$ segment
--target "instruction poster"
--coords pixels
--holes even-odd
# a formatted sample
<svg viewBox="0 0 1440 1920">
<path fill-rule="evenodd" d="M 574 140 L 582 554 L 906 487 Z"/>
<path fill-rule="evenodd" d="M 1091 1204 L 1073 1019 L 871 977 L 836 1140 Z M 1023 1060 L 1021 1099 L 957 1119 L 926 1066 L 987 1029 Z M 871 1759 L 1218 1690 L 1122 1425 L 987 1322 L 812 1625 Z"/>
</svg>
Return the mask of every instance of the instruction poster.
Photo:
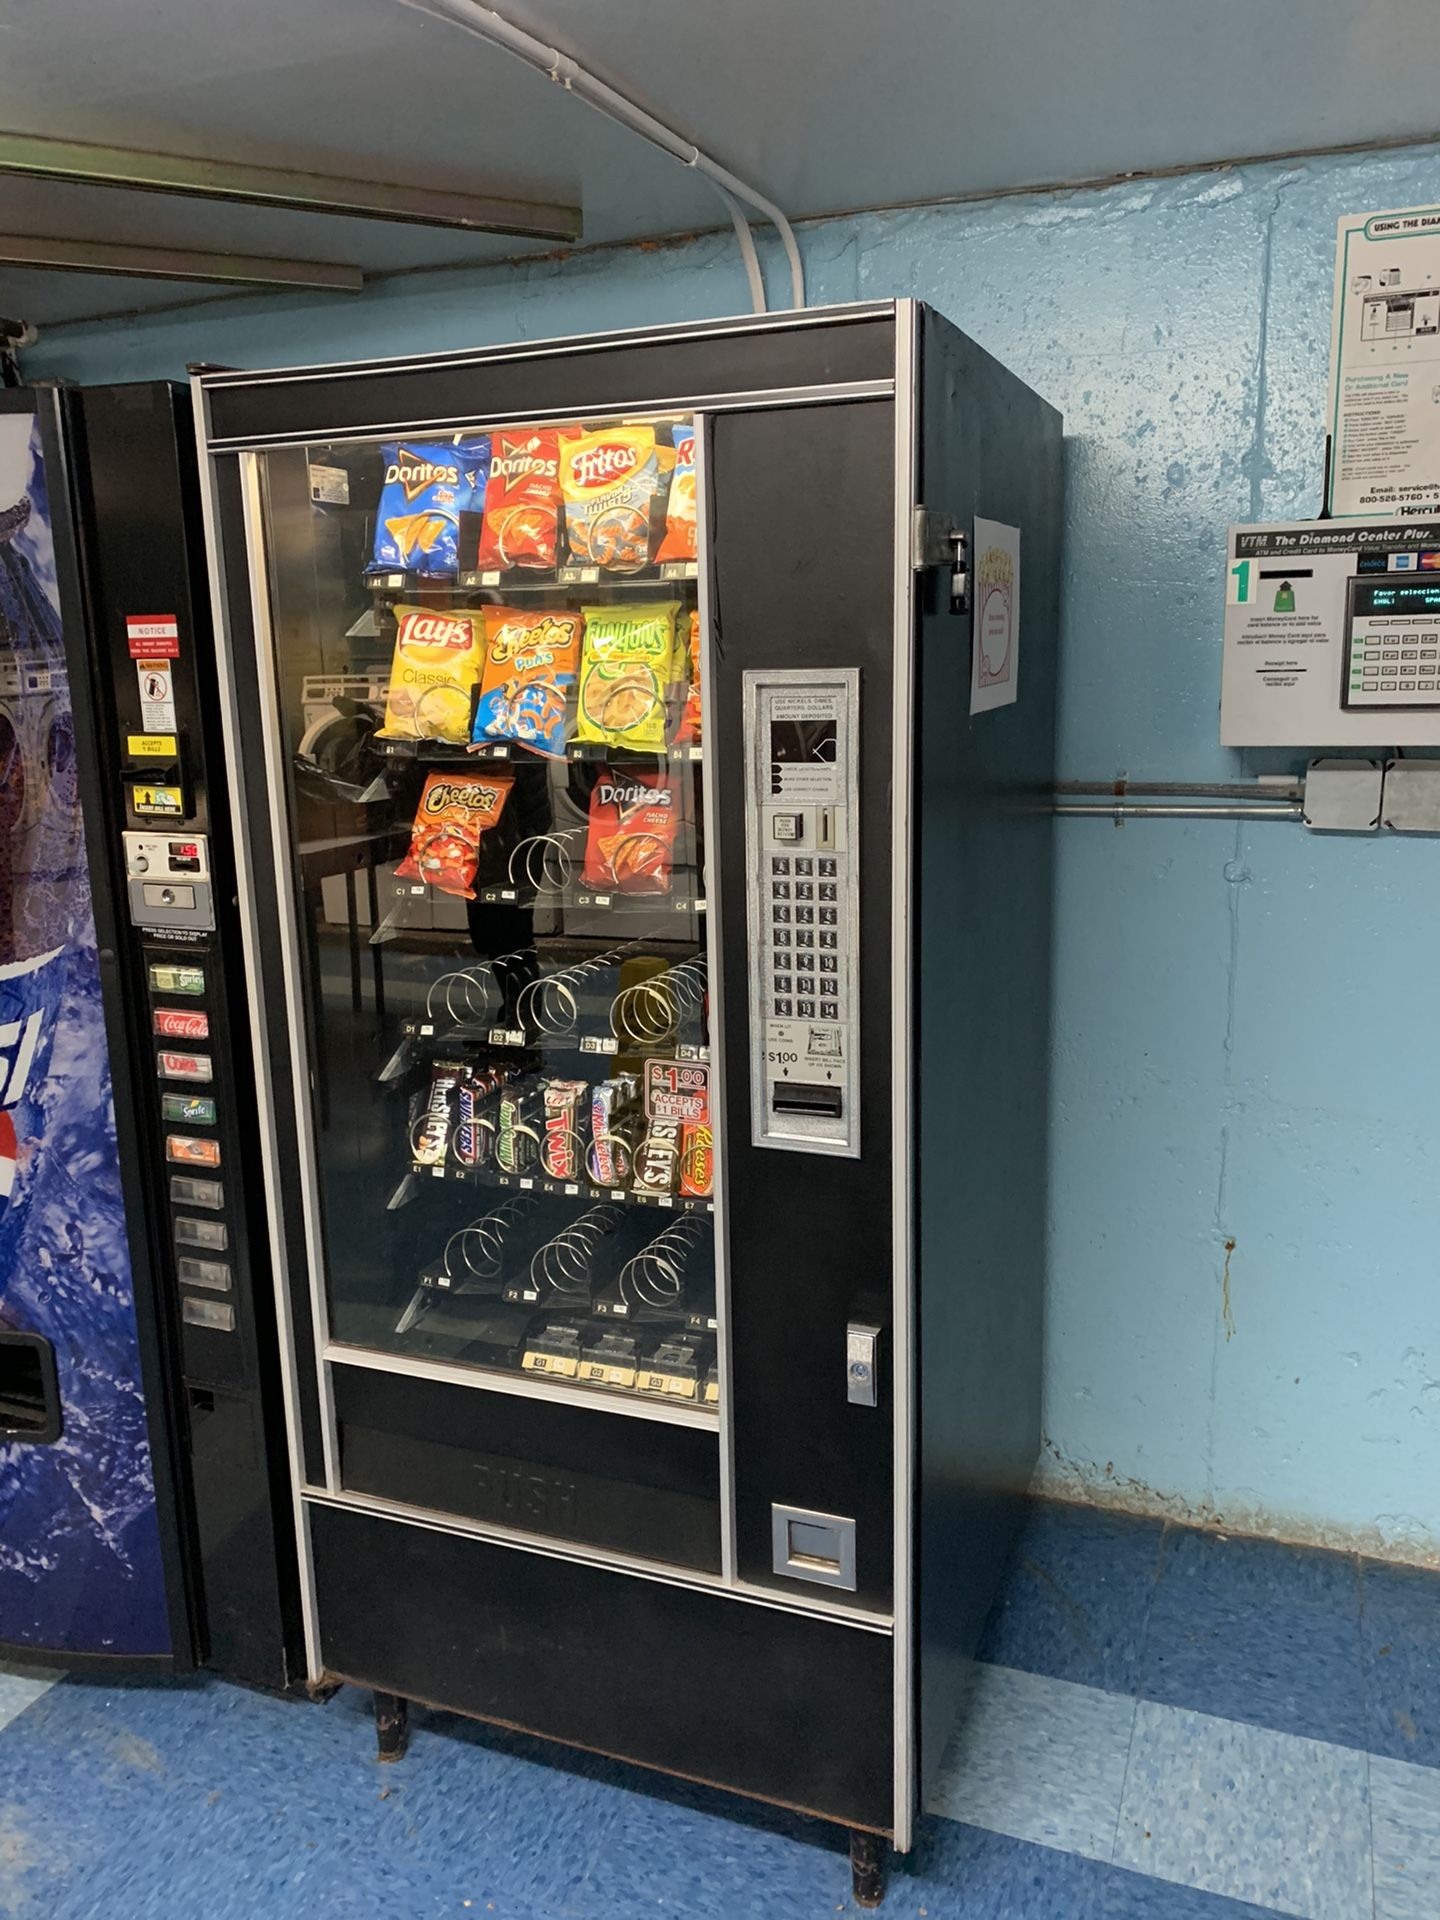
<svg viewBox="0 0 1440 1920">
<path fill-rule="evenodd" d="M 1342 216 L 1338 226 L 1333 309 L 1328 427 L 1332 447 L 1327 509 L 1336 518 L 1397 517 L 1440 510 L 1440 206 Z"/>
<path fill-rule="evenodd" d="M 1016 528 L 976 517 L 974 524 L 974 562 L 972 676 L 970 711 L 972 715 L 1014 703 L 1018 696 L 1018 670 L 1020 594 L 1020 531 Z"/>
</svg>

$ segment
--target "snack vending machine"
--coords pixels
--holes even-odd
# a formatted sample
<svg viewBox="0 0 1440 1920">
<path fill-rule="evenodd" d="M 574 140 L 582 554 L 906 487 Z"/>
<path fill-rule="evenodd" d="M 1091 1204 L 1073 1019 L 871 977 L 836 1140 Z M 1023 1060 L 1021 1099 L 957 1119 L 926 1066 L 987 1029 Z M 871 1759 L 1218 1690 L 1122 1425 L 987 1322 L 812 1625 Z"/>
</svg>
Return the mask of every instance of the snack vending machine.
<svg viewBox="0 0 1440 1920">
<path fill-rule="evenodd" d="M 934 312 L 902 301 L 377 364 L 200 377 L 197 389 L 270 1197 L 311 1678 L 373 1688 L 383 1746 L 403 1745 L 403 1702 L 419 1699 L 814 1813 L 850 1828 L 858 1891 L 873 1900 L 885 1841 L 907 1848 L 1037 1452 L 1060 428 L 1057 414 Z"/>
<path fill-rule="evenodd" d="M 67 1668 L 110 1663 L 210 1668 L 276 1689 L 299 1681 L 297 1559 L 282 1436 L 277 1345 L 261 1191 L 244 1177 L 257 1123 L 248 1069 L 232 1042 L 245 1017 L 243 970 L 227 961 L 237 914 L 199 519 L 198 478 L 189 392 L 163 382 L 109 388 L 9 390 L 0 395 L 0 1104 L 0 1655 Z"/>
</svg>

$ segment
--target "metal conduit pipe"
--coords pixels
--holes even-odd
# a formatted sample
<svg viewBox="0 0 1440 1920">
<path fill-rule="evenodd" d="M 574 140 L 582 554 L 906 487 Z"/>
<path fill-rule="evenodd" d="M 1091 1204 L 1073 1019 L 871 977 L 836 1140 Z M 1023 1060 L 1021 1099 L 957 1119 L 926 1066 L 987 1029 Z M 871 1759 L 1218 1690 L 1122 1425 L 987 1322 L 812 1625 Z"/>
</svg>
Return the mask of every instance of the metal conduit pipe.
<svg viewBox="0 0 1440 1920">
<path fill-rule="evenodd" d="M 1057 783 L 1057 794 L 1078 796 L 1103 795 L 1123 800 L 1133 796 L 1160 796 L 1201 800 L 1230 799 L 1256 801 L 1299 801 L 1304 799 L 1304 783 L 1299 780 L 1202 783 L 1133 780 L 1119 778 L 1101 782 L 1067 781 Z"/>
<path fill-rule="evenodd" d="M 1274 820 L 1303 819 L 1303 808 L 1300 802 L 1284 802 L 1274 805 L 1234 803 L 1160 804 L 1133 803 L 1118 800 L 1110 804 L 1057 799 L 1052 810 L 1058 816 L 1096 817 L 1117 820 L 1151 818 L 1179 819 Z"/>
<path fill-rule="evenodd" d="M 706 177 L 725 200 L 738 234 L 744 222 L 736 216 L 733 200 L 754 208 L 775 226 L 789 261 L 793 306 L 805 307 L 804 270 L 793 228 L 782 210 L 695 145 L 560 51 L 517 26 L 478 0 L 400 0 L 401 4 L 457 26 L 517 56 L 558 85 Z M 757 258 L 747 229 L 741 243 L 757 311 L 766 311 Z"/>
</svg>

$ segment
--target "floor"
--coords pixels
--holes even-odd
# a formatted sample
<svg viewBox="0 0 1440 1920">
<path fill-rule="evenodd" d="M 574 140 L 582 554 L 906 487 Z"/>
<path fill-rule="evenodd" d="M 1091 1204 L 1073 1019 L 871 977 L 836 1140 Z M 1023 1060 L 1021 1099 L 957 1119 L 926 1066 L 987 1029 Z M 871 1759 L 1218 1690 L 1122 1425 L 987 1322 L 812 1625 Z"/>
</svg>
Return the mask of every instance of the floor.
<svg viewBox="0 0 1440 1920">
<path fill-rule="evenodd" d="M 985 1634 L 965 1724 L 947 1756 L 915 1853 L 893 1871 L 885 1912 L 901 1920 L 1430 1920 L 1440 1917 L 1440 1575 L 1180 1528 L 1059 1504 L 1037 1505 Z M 129 1685 L 0 1672 L 0 1916 L 7 1920 L 238 1920 L 238 1916 L 497 1916 L 497 1920 L 802 1919 L 852 1911 L 843 1837 L 815 1824 L 438 1715 L 417 1716 L 410 1753 L 397 1767 L 376 1765 L 366 1696 L 344 1690 L 324 1707 L 280 1701 L 214 1682 Z"/>
</svg>

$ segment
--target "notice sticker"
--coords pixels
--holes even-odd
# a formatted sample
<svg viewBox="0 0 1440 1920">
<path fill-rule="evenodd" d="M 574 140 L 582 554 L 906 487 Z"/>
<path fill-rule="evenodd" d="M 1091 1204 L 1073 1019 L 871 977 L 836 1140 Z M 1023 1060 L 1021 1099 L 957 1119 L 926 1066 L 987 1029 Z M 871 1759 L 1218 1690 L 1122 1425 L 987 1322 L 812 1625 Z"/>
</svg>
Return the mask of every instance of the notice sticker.
<svg viewBox="0 0 1440 1920">
<path fill-rule="evenodd" d="M 126 738 L 127 753 L 133 759 L 150 759 L 175 760 L 178 750 L 176 735 L 161 733 L 129 734 Z"/>
<path fill-rule="evenodd" d="M 135 660 L 139 687 L 142 727 L 148 732 L 161 733 L 172 732 L 176 726 L 172 671 L 168 661 L 162 658 L 145 657 Z"/>
<path fill-rule="evenodd" d="M 182 818 L 184 814 L 183 793 L 179 787 L 164 785 L 159 786 L 133 784 L 130 789 L 132 811 L 137 815 Z"/>
<path fill-rule="evenodd" d="M 1016 528 L 978 518 L 974 522 L 974 560 L 972 670 L 970 709 L 972 715 L 1017 702 L 1018 694 L 1018 666 L 1020 602 L 1020 532 Z"/>
<path fill-rule="evenodd" d="M 179 634 L 178 617 L 173 614 L 127 615 L 125 621 L 129 655 L 138 661 L 152 656 L 173 659 L 179 656 Z"/>
</svg>

